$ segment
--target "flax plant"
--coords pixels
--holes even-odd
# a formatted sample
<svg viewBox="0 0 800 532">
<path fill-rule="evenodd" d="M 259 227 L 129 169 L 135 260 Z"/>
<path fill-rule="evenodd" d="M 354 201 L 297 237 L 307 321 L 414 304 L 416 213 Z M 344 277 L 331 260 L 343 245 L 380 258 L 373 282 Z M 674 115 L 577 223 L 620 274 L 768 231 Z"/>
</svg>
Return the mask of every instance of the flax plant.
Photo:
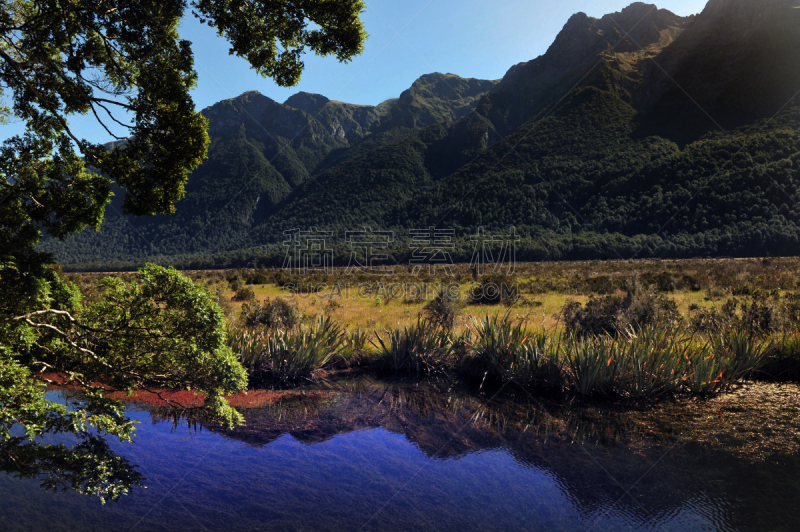
<svg viewBox="0 0 800 532">
<path fill-rule="evenodd" d="M 447 367 L 447 362 L 453 352 L 452 347 L 455 334 L 438 327 L 436 323 L 427 319 L 419 318 L 416 324 L 399 329 L 391 329 L 386 332 L 385 337 L 376 334 L 376 341 L 372 342 L 378 351 L 375 364 L 377 369 L 382 372 L 411 373 L 421 374 L 425 373 L 444 372 Z"/>
<path fill-rule="evenodd" d="M 229 345 L 240 357 L 243 364 L 253 375 L 270 377 L 277 380 L 290 381 L 308 379 L 313 371 L 327 366 L 334 357 L 341 352 L 344 339 L 344 333 L 341 327 L 329 317 L 319 317 L 311 327 L 301 327 L 283 330 L 272 330 L 266 329 L 256 330 L 240 329 L 232 332 L 229 337 Z"/>
</svg>

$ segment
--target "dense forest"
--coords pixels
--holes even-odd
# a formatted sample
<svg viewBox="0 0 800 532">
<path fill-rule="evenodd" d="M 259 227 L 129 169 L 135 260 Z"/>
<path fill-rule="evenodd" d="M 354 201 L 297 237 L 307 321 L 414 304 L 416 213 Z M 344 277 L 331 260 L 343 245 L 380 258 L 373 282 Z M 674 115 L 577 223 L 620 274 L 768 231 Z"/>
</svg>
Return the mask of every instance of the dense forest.
<svg viewBox="0 0 800 532">
<path fill-rule="evenodd" d="M 333 102 L 322 96 L 301 93 L 280 104 L 252 91 L 205 109 L 212 141 L 208 159 L 193 174 L 175 215 L 146 218 L 123 217 L 117 203 L 110 203 L 101 232 L 88 231 L 63 241 L 47 240 L 42 246 L 70 268 L 124 268 L 149 260 L 189 267 L 280 265 L 285 255 L 284 231 L 297 228 L 331 231 L 330 248 L 340 263 L 350 256 L 344 232 L 366 228 L 395 231 L 388 260 L 408 262 L 411 228 L 454 229 L 453 259 L 469 261 L 474 250 L 470 238 L 481 227 L 494 234 L 516 228 L 518 260 L 663 257 L 796 255 L 800 247 L 800 97 L 800 11 L 788 0 L 711 0 L 701 15 L 685 18 L 640 2 L 600 19 L 575 14 L 544 56 L 511 68 L 502 81 L 481 81 L 440 74 L 424 75 L 398 98 L 374 107 Z"/>
</svg>

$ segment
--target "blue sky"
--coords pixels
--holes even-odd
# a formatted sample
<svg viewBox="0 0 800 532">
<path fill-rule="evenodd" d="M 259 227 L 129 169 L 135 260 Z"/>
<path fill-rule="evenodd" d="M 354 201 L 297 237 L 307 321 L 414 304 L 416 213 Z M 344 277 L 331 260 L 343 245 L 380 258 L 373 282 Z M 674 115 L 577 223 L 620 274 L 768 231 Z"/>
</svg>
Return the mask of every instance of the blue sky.
<svg viewBox="0 0 800 532">
<path fill-rule="evenodd" d="M 386 99 L 396 97 L 422 74 L 433 72 L 453 73 L 465 77 L 499 79 L 514 64 L 532 59 L 544 53 L 570 16 L 580 11 L 595 17 L 620 10 L 630 4 L 629 0 L 366 0 L 367 9 L 362 18 L 370 36 L 363 54 L 348 64 L 341 64 L 334 59 L 306 55 L 306 69 L 299 85 L 292 88 L 279 88 L 272 81 L 256 75 L 244 60 L 228 55 L 227 41 L 216 36 L 215 31 L 189 16 L 181 24 L 181 37 L 192 41 L 199 81 L 193 96 L 199 110 L 218 101 L 236 96 L 248 90 L 256 90 L 280 102 L 300 90 L 323 94 L 332 99 L 354 103 L 375 105 Z M 95 142 L 105 142 L 112 139 L 91 118 L 73 117 L 69 122 L 79 136 Z M 707 0 L 663 0 L 656 5 L 683 16 L 700 12 Z M 0 126 L 0 139 L 22 131 L 20 125 Z"/>
</svg>

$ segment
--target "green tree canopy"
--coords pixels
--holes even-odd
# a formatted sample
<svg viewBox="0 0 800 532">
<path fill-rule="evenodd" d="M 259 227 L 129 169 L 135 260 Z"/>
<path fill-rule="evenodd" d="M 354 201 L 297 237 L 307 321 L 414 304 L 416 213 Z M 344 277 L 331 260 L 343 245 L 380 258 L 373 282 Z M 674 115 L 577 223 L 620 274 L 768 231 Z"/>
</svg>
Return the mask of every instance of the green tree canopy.
<svg viewBox="0 0 800 532">
<path fill-rule="evenodd" d="M 25 477 L 50 472 L 46 485 L 67 484 L 84 492 L 114 498 L 139 479 L 124 460 L 112 459 L 96 437 L 107 434 L 130 439 L 134 425 L 122 415 L 122 405 L 106 396 L 108 390 L 128 391 L 144 387 L 191 388 L 205 393 L 207 413 L 229 426 L 242 420 L 222 397 L 246 387 L 245 373 L 225 344 L 223 315 L 209 294 L 173 270 L 147 265 L 132 284 L 108 279 L 101 302 L 85 307 L 77 290 L 62 281 L 48 256 L 34 249 L 45 233 L 57 239 L 100 224 L 114 184 L 124 193 L 123 211 L 137 216 L 171 212 L 183 194 L 188 175 L 206 156 L 208 140 L 206 119 L 196 110 L 189 92 L 197 81 L 190 42 L 179 37 L 178 26 L 182 16 L 197 16 L 230 42 L 230 54 L 245 58 L 257 72 L 284 86 L 298 83 L 303 68 L 302 55 L 305 50 L 347 61 L 361 52 L 366 35 L 359 17 L 365 6 L 361 0 L 12 0 L 0 3 L 0 118 L 21 121 L 26 131 L 4 141 L 0 149 L 0 438 L 4 452 L 0 467 Z M 41 374 L 57 374 L 81 388 L 84 399 L 69 409 L 47 400 Z M 92 115 L 117 141 L 110 147 L 76 136 L 67 119 L 75 115 Z M 76 433 L 95 459 L 83 459 L 73 450 L 44 445 L 34 439 L 48 431 Z M 95 476 L 85 476 L 89 463 L 104 463 Z"/>
</svg>

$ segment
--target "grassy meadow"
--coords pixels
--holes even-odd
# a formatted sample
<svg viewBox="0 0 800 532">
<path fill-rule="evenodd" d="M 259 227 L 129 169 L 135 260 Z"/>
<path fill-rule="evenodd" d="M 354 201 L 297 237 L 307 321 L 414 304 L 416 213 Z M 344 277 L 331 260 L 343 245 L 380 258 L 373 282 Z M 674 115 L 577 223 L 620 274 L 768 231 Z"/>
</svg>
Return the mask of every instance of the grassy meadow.
<svg viewBox="0 0 800 532">
<path fill-rule="evenodd" d="M 709 394 L 729 389 L 744 379 L 795 380 L 800 376 L 800 259 L 780 259 L 537 263 L 517 264 L 512 272 L 482 274 L 460 264 L 447 271 L 413 271 L 398 268 L 390 275 L 335 270 L 301 277 L 276 269 L 183 272 L 214 295 L 228 319 L 228 344 L 251 374 L 251 387 L 292 386 L 344 371 L 371 371 L 387 375 L 457 376 L 485 386 L 515 383 L 529 390 L 619 399 L 650 399 L 681 394 Z M 79 286 L 87 299 L 96 297 L 105 273 L 64 274 Z"/>
</svg>

